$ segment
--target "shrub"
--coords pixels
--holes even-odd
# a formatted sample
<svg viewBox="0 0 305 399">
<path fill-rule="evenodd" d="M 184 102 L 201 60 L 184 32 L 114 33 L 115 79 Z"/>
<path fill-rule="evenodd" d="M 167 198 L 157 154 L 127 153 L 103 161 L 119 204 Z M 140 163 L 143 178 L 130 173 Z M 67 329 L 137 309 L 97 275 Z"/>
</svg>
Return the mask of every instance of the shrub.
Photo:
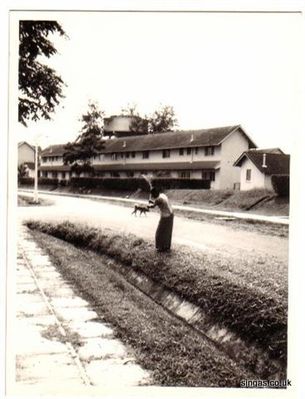
<svg viewBox="0 0 305 399">
<path fill-rule="evenodd" d="M 22 185 L 34 185 L 34 178 L 26 177 L 22 177 L 18 179 L 19 184 Z"/>
<path fill-rule="evenodd" d="M 281 197 L 289 197 L 289 175 L 272 175 L 271 178 L 272 185 L 277 195 Z"/>
<path fill-rule="evenodd" d="M 59 181 L 58 179 L 46 178 L 38 178 L 38 185 L 56 185 L 56 187 L 59 183 Z M 28 185 L 30 186 L 34 185 L 34 178 L 24 177 L 20 179 L 19 180 L 19 184 L 22 185 Z"/>
<path fill-rule="evenodd" d="M 143 178 L 112 178 L 90 177 L 72 177 L 71 180 L 71 186 L 73 187 L 90 189 L 95 188 L 101 188 L 113 190 L 125 190 L 134 191 L 140 188 L 145 191 L 149 190 L 148 186 L 146 182 Z M 157 178 L 153 180 L 153 185 L 158 188 L 163 190 L 174 189 L 210 189 L 210 182 L 206 180 L 196 179 Z"/>
<path fill-rule="evenodd" d="M 38 180 L 38 184 L 41 185 L 58 185 L 59 183 L 58 179 L 50 178 L 39 178 Z"/>
</svg>

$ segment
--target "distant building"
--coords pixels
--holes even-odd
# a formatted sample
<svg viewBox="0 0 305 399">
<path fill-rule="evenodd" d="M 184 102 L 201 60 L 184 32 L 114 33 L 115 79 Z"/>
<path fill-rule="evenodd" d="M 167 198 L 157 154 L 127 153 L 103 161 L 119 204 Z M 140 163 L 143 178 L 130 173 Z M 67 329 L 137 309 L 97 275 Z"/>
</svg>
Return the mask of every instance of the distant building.
<svg viewBox="0 0 305 399">
<path fill-rule="evenodd" d="M 19 143 L 18 144 L 18 166 L 23 165 L 27 168 L 27 176 L 30 177 L 34 177 L 35 163 L 35 147 L 24 141 Z"/>
<path fill-rule="evenodd" d="M 290 156 L 284 153 L 278 148 L 273 148 L 271 149 L 253 149 L 243 152 L 237 160 L 235 161 L 234 166 L 240 167 L 240 187 L 241 191 L 255 189 L 260 189 L 273 190 L 271 179 L 271 175 L 289 175 L 290 171 Z"/>
<path fill-rule="evenodd" d="M 41 164 L 39 169 L 39 173 L 40 177 L 47 178 L 62 180 L 69 180 L 71 176 L 70 167 L 69 165 L 64 165 L 63 160 L 63 155 L 65 152 L 65 144 L 59 144 L 57 145 L 52 145 L 48 147 L 41 152 Z"/>
<path fill-rule="evenodd" d="M 211 189 L 231 189 L 238 188 L 240 183 L 240 170 L 233 166 L 235 160 L 242 153 L 256 146 L 240 125 L 234 126 L 188 131 L 179 131 L 155 134 L 119 137 L 106 140 L 103 150 L 91 160 L 97 175 L 107 177 L 137 177 L 144 173 L 153 175 L 157 177 L 168 177 L 190 179 L 202 179 L 208 181 Z M 53 145 L 42 151 L 40 173 L 42 177 L 63 179 L 68 180 L 71 176 L 70 167 L 63 164 L 64 145 Z"/>
</svg>

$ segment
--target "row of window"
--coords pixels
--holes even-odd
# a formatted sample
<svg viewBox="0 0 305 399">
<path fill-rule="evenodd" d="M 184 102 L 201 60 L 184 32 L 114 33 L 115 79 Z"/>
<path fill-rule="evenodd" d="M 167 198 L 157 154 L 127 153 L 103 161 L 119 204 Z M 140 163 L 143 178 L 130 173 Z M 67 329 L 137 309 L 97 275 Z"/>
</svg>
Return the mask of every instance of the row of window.
<svg viewBox="0 0 305 399">
<path fill-rule="evenodd" d="M 128 152 L 124 153 L 112 153 L 111 156 L 111 160 L 115 160 L 119 159 L 119 157 L 122 159 L 127 158 L 131 158 L 129 157 L 135 158 L 136 154 L 135 152 Z M 180 148 L 179 151 L 179 156 L 190 155 L 191 155 L 193 150 L 193 154 L 198 154 L 198 147 L 194 147 L 196 148 Z M 205 147 L 205 156 L 214 155 L 215 150 L 213 145 L 208 147 Z M 169 149 L 165 149 L 163 150 L 162 151 L 162 158 L 169 158 L 171 155 L 171 150 Z M 149 159 L 150 152 L 146 150 L 142 152 L 142 159 Z"/>
<path fill-rule="evenodd" d="M 69 176 L 69 172 L 60 172 L 52 171 L 51 174 L 51 178 L 57 179 L 55 178 L 62 177 L 60 178 L 64 179 Z M 40 171 L 40 176 L 44 178 L 48 178 L 49 177 L 48 172 L 49 171 L 42 171 L 41 173 Z"/>
<path fill-rule="evenodd" d="M 47 157 L 42 157 L 42 163 L 57 161 L 62 161 L 62 156 L 51 156 Z"/>
<path fill-rule="evenodd" d="M 215 181 L 215 171 L 211 170 L 212 171 L 204 171 L 203 169 L 201 176 L 203 180 Z M 191 171 L 187 170 L 181 170 L 183 171 L 178 171 L 178 177 L 181 178 L 191 178 Z M 153 174 L 159 175 L 157 176 L 162 175 L 162 177 L 171 177 L 171 175 L 170 171 L 160 171 L 156 173 Z M 120 172 L 116 171 L 112 171 L 114 172 L 110 172 L 110 177 L 114 177 L 116 178 L 123 177 Z M 126 177 L 133 177 L 135 176 L 135 172 L 131 171 L 127 171 L 122 173 L 126 173 Z M 105 172 L 100 172 L 99 171 L 98 176 L 103 177 L 105 176 Z M 149 172 L 145 171 L 140 171 L 139 174 L 141 175 L 145 175 Z"/>
<path fill-rule="evenodd" d="M 136 158 L 136 151 L 131 151 L 133 152 L 111 153 L 111 159 L 114 160 L 123 159 Z M 179 156 L 191 155 L 193 150 L 193 154 L 198 154 L 198 147 L 193 148 L 179 148 Z M 57 161 L 63 160 L 61 156 L 51 156 L 42 158 L 42 163 Z M 214 155 L 214 146 L 204 147 L 205 155 L 206 156 Z M 171 149 L 163 149 L 162 152 L 162 158 L 169 158 L 171 155 Z M 142 152 L 142 159 L 149 159 L 150 151 L 147 150 Z M 96 159 L 101 160 L 101 155 L 96 155 L 92 158 Z"/>
<path fill-rule="evenodd" d="M 215 171 L 207 171 L 203 170 L 201 176 L 202 179 L 205 180 L 215 181 Z M 65 179 L 67 175 L 65 174 L 70 172 L 60 172 L 52 171 L 51 174 L 51 178 L 55 178 L 53 179 L 60 178 Z M 191 176 L 191 171 L 187 170 L 181 170 L 183 171 L 178 171 L 178 177 L 181 178 L 190 178 Z M 121 177 L 121 176 L 120 172 L 114 171 L 110 173 L 110 177 L 115 177 L 113 178 Z M 157 173 L 162 173 L 162 177 L 170 177 L 171 175 L 170 171 L 162 171 L 164 172 L 159 172 Z M 132 171 L 127 171 L 125 172 L 127 177 L 134 177 L 135 173 Z M 42 171 L 41 174 L 42 177 L 47 178 L 48 176 L 48 172 L 46 171 Z M 98 176 L 103 177 L 105 176 L 105 172 L 100 172 L 99 171 Z M 145 171 L 140 171 L 140 174 L 147 174 L 147 172 Z"/>
</svg>

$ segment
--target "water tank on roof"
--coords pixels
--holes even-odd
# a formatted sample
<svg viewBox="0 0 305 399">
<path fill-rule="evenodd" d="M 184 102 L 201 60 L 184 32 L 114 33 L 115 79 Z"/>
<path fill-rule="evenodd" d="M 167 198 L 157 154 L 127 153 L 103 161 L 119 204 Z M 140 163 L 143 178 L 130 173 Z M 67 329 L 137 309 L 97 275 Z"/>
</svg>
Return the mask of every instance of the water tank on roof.
<svg viewBox="0 0 305 399">
<path fill-rule="evenodd" d="M 131 136 L 136 134 L 135 133 L 131 131 L 130 126 L 134 118 L 133 116 L 115 115 L 112 116 L 104 119 L 104 134 L 107 135 L 113 135 L 117 137 Z"/>
</svg>

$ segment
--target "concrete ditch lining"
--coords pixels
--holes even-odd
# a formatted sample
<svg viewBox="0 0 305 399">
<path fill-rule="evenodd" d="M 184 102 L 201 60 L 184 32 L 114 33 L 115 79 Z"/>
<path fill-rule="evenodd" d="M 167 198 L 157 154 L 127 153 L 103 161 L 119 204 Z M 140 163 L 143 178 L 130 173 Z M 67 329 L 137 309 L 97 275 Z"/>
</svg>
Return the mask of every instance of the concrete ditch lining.
<svg viewBox="0 0 305 399">
<path fill-rule="evenodd" d="M 160 284 L 153 281 L 141 272 L 126 268 L 113 260 L 116 271 L 123 275 L 127 281 L 169 312 L 174 316 L 178 318 L 209 340 L 221 350 L 228 355 L 231 359 L 261 378 L 281 380 L 286 378 L 286 371 L 284 365 L 275 359 L 270 359 L 265 351 L 254 344 L 250 344 L 246 342 L 234 332 L 225 326 L 217 323 L 213 320 L 198 306 L 180 297 Z"/>
</svg>

